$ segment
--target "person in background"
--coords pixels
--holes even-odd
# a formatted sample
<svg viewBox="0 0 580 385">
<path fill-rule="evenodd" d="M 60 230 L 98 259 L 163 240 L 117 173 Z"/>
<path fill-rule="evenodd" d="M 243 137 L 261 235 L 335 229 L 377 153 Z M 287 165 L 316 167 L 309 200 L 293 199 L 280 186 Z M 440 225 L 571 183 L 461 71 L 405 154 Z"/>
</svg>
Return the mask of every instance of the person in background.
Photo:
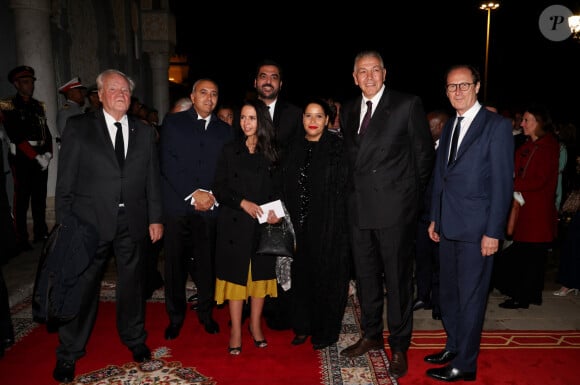
<svg viewBox="0 0 580 385">
<path fill-rule="evenodd" d="M 274 128 L 266 107 L 262 101 L 254 99 L 243 102 L 240 113 L 240 125 L 245 138 L 239 137 L 224 146 L 218 163 L 214 185 L 214 193 L 220 205 L 216 246 L 216 282 L 215 298 L 218 305 L 228 301 L 231 324 L 228 352 L 232 355 L 239 355 L 242 351 L 242 330 L 244 302 L 250 301 L 250 323 L 248 328 L 256 347 L 265 348 L 267 343 L 262 330 L 262 313 L 266 297 L 277 297 L 277 287 L 275 267 L 276 258 L 272 256 L 262 256 L 255 254 L 260 232 L 260 225 L 256 218 L 267 213 L 267 223 L 277 223 L 279 220 L 273 212 L 264 213 L 260 206 L 271 201 L 278 199 L 280 186 L 278 154 L 274 144 Z"/>
<path fill-rule="evenodd" d="M 48 235 L 48 227 L 46 221 L 46 207 L 48 172 L 48 168 L 53 155 L 53 149 L 52 136 L 47 124 L 46 107 L 44 103 L 37 100 L 33 97 L 36 79 L 34 69 L 28 66 L 18 66 L 9 72 L 8 79 L 17 90 L 17 95 L 8 98 L 0 99 L 0 108 L 4 117 L 3 123 L 10 140 L 10 147 L 9 162 L 13 172 L 14 184 L 15 189 L 13 202 L 14 218 L 18 248 L 20 252 L 32 249 L 29 239 L 27 216 L 30 206 L 32 213 L 34 242 L 44 242 Z"/>
<path fill-rule="evenodd" d="M 324 349 L 338 341 L 347 300 L 351 266 L 346 209 L 346 187 L 348 168 L 343 149 L 343 141 L 339 136 L 331 133 L 327 129 L 330 119 L 330 108 L 327 102 L 321 99 L 309 99 L 305 105 L 303 112 L 304 135 L 295 139 L 288 148 L 283 168 L 283 198 L 291 218 L 296 235 L 296 248 L 291 267 L 292 301 L 292 326 L 295 336 L 291 343 L 296 346 L 305 343 L 310 335 L 313 349 Z"/>
<path fill-rule="evenodd" d="M 160 147 L 160 155 L 164 209 L 166 229 L 164 243 L 165 271 L 165 304 L 170 323 L 165 330 L 165 339 L 170 340 L 178 337 L 186 316 L 186 287 L 187 273 L 191 274 L 197 289 L 198 299 L 197 317 L 207 333 L 214 334 L 219 333 L 219 326 L 213 318 L 215 277 L 215 244 L 217 217 L 220 208 L 212 191 L 218 159 L 225 144 L 233 139 L 233 130 L 229 125 L 218 118 L 214 112 L 218 101 L 219 93 L 217 84 L 211 79 L 203 78 L 196 81 L 193 85 L 191 94 L 192 108 L 182 112 L 167 114 L 162 125 Z"/>
<path fill-rule="evenodd" d="M 91 112 L 98 111 L 102 106 L 102 104 L 99 98 L 97 86 L 93 85 L 88 87 L 87 92 L 87 97 L 88 105 L 85 107 L 84 112 Z"/>
<path fill-rule="evenodd" d="M 413 304 L 413 311 L 421 309 L 432 310 L 432 318 L 436 320 L 441 320 L 441 313 L 439 303 L 439 247 L 437 243 L 431 240 L 427 231 L 430 223 L 430 212 L 432 193 L 432 178 L 427 187 L 419 217 L 415 242 L 415 275 L 417 291 L 417 296 Z M 429 111 L 427 117 L 435 150 L 439 148 L 439 141 L 443 128 L 449 119 L 449 115 L 446 111 L 440 110 Z"/>
<path fill-rule="evenodd" d="M 219 107 L 218 108 L 216 114 L 220 119 L 227 123 L 231 126 L 233 126 L 234 120 L 234 109 L 232 106 L 228 105 L 223 105 Z"/>
<path fill-rule="evenodd" d="M 552 123 L 549 113 L 544 106 L 534 105 L 527 108 L 523 115 L 522 125 L 524 133 L 529 139 L 516 150 L 514 163 L 514 194 L 521 193 L 524 203 L 520 208 L 513 236 L 513 243 L 505 249 L 496 261 L 495 272 L 495 280 L 496 288 L 509 297 L 498 306 L 508 309 L 528 308 L 530 304 L 541 305 L 548 250 L 556 238 L 558 213 L 554 203 L 559 172 L 558 171 L 560 148 L 557 138 L 553 132 Z"/>
<path fill-rule="evenodd" d="M 101 110 L 74 116 L 68 119 L 61 143 L 58 168 L 55 202 L 57 223 L 63 223 L 65 218 L 74 216 L 97 232 L 98 244 L 96 252 L 89 265 L 79 278 L 80 311 L 72 320 L 58 327 L 59 344 L 56 350 L 57 362 L 53 372 L 53 379 L 66 383 L 74 380 L 75 362 L 86 354 L 86 347 L 97 317 L 101 279 L 111 256 L 114 255 L 118 277 L 116 288 L 116 304 L 117 330 L 122 343 L 128 347 L 135 362 L 145 362 L 151 358 L 151 352 L 146 343 L 147 333 L 145 329 L 145 299 L 143 295 L 143 259 L 142 248 L 148 237 L 153 242 L 159 241 L 163 235 L 161 188 L 154 129 L 127 115 L 134 83 L 126 74 L 114 69 L 108 69 L 99 74 L 96 79 L 100 99 L 103 105 Z"/>
<path fill-rule="evenodd" d="M 565 223 L 565 227 L 566 232 L 562 242 L 557 280 L 562 286 L 552 294 L 556 296 L 566 296 L 570 294 L 578 295 L 580 288 L 580 238 L 578 235 L 580 232 L 580 156 L 577 156 L 575 164 L 576 170 L 573 180 L 569 181 L 571 190 L 562 207 L 562 218 Z"/>
<path fill-rule="evenodd" d="M 300 108 L 280 97 L 283 84 L 283 72 L 281 66 L 273 60 L 265 59 L 258 64 L 254 81 L 254 89 L 259 100 L 263 101 L 267 107 L 274 124 L 275 136 L 275 144 L 281 160 L 283 159 L 286 149 L 295 138 L 303 134 L 302 113 Z M 267 298 L 264 309 L 264 315 L 268 327 L 274 330 L 285 330 L 291 328 L 291 289 L 286 291 L 278 284 L 278 296 L 274 298 Z M 241 131 L 237 130 L 239 136 Z"/>
<path fill-rule="evenodd" d="M 174 104 L 170 111 L 172 113 L 180 112 L 185 111 L 191 108 L 192 106 L 192 102 L 190 97 L 184 97 L 179 99 L 174 103 Z"/>
<path fill-rule="evenodd" d="M 59 135 L 56 142 L 60 142 L 60 136 L 62 136 L 68 117 L 84 113 L 83 107 L 85 104 L 85 99 L 87 88 L 82 83 L 79 77 L 75 77 L 64 84 L 58 90 L 66 99 L 66 100 L 62 108 L 57 112 L 57 127 Z"/>
<path fill-rule="evenodd" d="M 396 379 L 404 376 L 408 371 L 407 355 L 413 327 L 413 284 L 412 280 L 414 243 L 419 207 L 433 167 L 434 153 L 433 144 L 421 99 L 417 96 L 396 91 L 385 86 L 387 71 L 380 53 L 376 51 L 363 51 L 356 55 L 352 74 L 355 84 L 361 89 L 361 94 L 343 106 L 340 125 L 343 132 L 350 170 L 347 192 L 349 225 L 356 280 L 357 293 L 361 307 L 361 319 L 362 337 L 354 344 L 342 350 L 340 354 L 346 357 L 360 356 L 371 350 L 384 349 L 383 334 L 383 314 L 386 288 L 388 341 L 392 354 L 389 371 Z"/>
<path fill-rule="evenodd" d="M 340 136 L 342 136 L 342 133 L 340 129 L 340 124 L 339 117 L 340 113 L 341 103 L 332 98 L 329 98 L 325 101 L 328 103 L 330 110 L 329 121 L 327 130 Z"/>
<path fill-rule="evenodd" d="M 431 221 L 428 230 L 430 238 L 439 244 L 440 268 L 440 308 L 447 339 L 443 350 L 425 357 L 426 362 L 443 366 L 426 370 L 427 376 L 440 381 L 476 380 L 477 363 L 480 347 L 480 342 L 494 260 L 493 256 L 498 252 L 500 241 L 504 237 L 513 188 L 513 139 L 509 120 L 483 107 L 476 99 L 481 85 L 479 71 L 471 65 L 454 65 L 447 71 L 445 87 L 446 94 L 456 113 L 445 126 L 442 133 L 433 173 L 433 186 L 430 217 Z"/>
<path fill-rule="evenodd" d="M 0 358 L 4 356 L 4 351 L 15 343 L 14 330 L 9 301 L 9 295 L 3 273 L 3 267 L 10 259 L 16 255 L 16 246 L 13 225 L 8 197 L 6 193 L 6 174 L 0 173 Z M 4 165 L 4 146 L 0 144 L 0 170 L 2 170 Z"/>
</svg>

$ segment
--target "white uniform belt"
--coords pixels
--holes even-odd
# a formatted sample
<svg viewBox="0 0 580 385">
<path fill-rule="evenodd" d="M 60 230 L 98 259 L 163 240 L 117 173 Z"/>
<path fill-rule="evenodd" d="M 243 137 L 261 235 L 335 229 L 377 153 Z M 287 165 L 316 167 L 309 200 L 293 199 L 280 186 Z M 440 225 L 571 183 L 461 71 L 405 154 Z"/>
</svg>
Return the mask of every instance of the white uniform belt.
<svg viewBox="0 0 580 385">
<path fill-rule="evenodd" d="M 28 143 L 32 146 L 41 146 L 45 144 L 45 141 L 28 141 Z M 16 153 L 16 144 L 11 142 L 10 145 L 10 151 L 14 156 Z"/>
</svg>

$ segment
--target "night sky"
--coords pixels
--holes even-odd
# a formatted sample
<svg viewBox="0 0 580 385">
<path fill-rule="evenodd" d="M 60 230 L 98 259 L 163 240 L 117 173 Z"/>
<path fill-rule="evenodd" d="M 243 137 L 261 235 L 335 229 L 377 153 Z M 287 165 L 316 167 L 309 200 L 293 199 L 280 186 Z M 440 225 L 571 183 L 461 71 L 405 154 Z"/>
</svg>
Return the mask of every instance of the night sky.
<svg viewBox="0 0 580 385">
<path fill-rule="evenodd" d="M 334 2 L 320 2 L 310 8 L 301 7 L 295 1 L 289 6 L 273 1 L 258 5 L 227 5 L 223 2 L 216 2 L 212 5 L 201 5 L 198 1 L 169 1 L 177 21 L 177 53 L 189 55 L 191 81 L 201 77 L 211 77 L 220 85 L 220 102 L 239 103 L 252 87 L 257 62 L 266 57 L 278 61 L 284 69 L 282 95 L 299 105 L 307 96 L 334 97 L 342 101 L 359 93 L 352 80 L 353 58 L 361 50 L 374 49 L 382 53 L 387 70 L 387 86 L 421 96 L 426 109 L 450 108 L 443 88 L 445 71 L 451 64 L 466 63 L 477 66 L 484 77 L 487 12 L 479 9 L 480 1 L 464 0 L 446 0 L 424 4 L 418 1 L 378 2 L 355 2 L 347 7 L 340 7 Z M 539 19 L 543 10 L 554 3 L 563 5 L 580 15 L 580 1 L 542 1 L 504 0 L 496 11 L 492 11 L 488 71 L 488 102 L 502 109 L 520 108 L 534 101 L 547 105 L 556 121 L 580 123 L 580 96 L 571 96 L 580 91 L 580 40 L 567 39 L 557 42 L 548 39 L 540 32 Z M 479 98 L 483 103 L 483 89 Z"/>
</svg>

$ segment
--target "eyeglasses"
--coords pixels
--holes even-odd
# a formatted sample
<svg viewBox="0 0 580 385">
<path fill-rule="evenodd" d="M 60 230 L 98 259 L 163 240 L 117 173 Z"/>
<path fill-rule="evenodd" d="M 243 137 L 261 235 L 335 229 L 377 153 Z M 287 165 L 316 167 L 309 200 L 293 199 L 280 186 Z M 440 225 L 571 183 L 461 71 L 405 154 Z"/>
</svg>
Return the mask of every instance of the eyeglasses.
<svg viewBox="0 0 580 385">
<path fill-rule="evenodd" d="M 449 92 L 454 92 L 458 89 L 461 91 L 465 91 L 469 90 L 471 86 L 475 84 L 476 83 L 469 83 L 463 82 L 465 83 L 451 84 L 447 84 L 446 86 L 446 90 Z"/>
</svg>

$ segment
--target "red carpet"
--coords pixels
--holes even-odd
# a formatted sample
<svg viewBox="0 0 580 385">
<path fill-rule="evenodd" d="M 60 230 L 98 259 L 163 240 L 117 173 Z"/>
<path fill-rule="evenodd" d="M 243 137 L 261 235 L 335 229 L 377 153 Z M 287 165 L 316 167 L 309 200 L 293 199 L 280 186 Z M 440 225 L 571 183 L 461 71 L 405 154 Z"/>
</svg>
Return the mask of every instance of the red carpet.
<svg viewBox="0 0 580 385">
<path fill-rule="evenodd" d="M 167 342 L 162 335 L 168 322 L 163 303 L 148 303 L 146 325 L 149 335 L 147 342 L 157 359 L 143 366 L 133 363 L 131 353 L 120 341 L 115 327 L 115 303 L 101 301 L 98 319 L 87 348 L 87 354 L 77 362 L 76 371 L 78 383 L 99 385 L 112 384 L 123 385 L 152 384 L 309 384 L 321 384 L 320 357 L 310 344 L 295 346 L 289 344 L 294 334 L 290 331 L 273 331 L 264 326 L 264 332 L 270 346 L 263 349 L 255 347 L 248 331 L 244 333 L 242 355 L 235 357 L 228 354 L 229 329 L 227 324 L 229 319 L 227 307 L 215 310 L 215 317 L 222 331 L 215 335 L 208 335 L 199 323 L 195 312 L 189 311 L 186 322 L 178 339 Z M 48 333 L 45 327 L 41 325 L 35 327 L 0 359 L 0 383 L 24 385 L 53 384 L 52 373 L 55 362 L 55 349 L 58 343 L 57 335 Z M 131 378 L 130 382 L 116 382 L 110 377 L 123 372 L 123 379 Z M 16 329 L 21 328 L 20 320 L 16 319 Z M 89 374 L 83 378 L 78 376 Z"/>
<path fill-rule="evenodd" d="M 485 331 L 482 336 L 481 351 L 478 362 L 477 380 L 470 384 L 493 385 L 509 385 L 532 384 L 567 385 L 579 384 L 578 367 L 580 360 L 580 332 L 576 331 Z M 440 350 L 445 346 L 445 333 L 441 331 L 414 331 L 411 348 L 408 353 L 409 363 L 409 373 L 403 378 L 399 380 L 399 384 L 432 385 L 442 383 L 425 376 L 425 370 L 436 366 L 428 364 L 423 361 L 424 356 Z"/>
</svg>

